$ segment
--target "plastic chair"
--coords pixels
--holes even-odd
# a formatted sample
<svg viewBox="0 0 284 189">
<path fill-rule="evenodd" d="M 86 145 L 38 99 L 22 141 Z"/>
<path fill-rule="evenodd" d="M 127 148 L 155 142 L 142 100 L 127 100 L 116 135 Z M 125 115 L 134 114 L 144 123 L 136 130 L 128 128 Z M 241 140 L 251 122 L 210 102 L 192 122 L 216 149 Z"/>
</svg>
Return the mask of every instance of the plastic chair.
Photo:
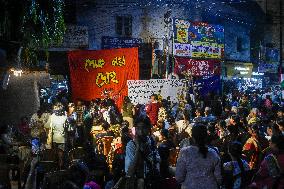
<svg viewBox="0 0 284 189">
<path fill-rule="evenodd" d="M 52 172 L 45 174 L 45 175 L 41 189 L 60 189 L 61 186 L 65 181 L 69 179 L 69 174 L 67 170 L 59 170 L 61 171 Z"/>
</svg>

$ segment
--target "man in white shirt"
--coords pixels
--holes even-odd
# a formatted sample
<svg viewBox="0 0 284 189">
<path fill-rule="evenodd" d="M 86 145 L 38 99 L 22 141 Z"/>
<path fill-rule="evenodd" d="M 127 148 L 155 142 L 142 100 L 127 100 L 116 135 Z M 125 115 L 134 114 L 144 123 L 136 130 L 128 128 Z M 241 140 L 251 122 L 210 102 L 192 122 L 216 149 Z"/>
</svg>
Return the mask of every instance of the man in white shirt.
<svg viewBox="0 0 284 189">
<path fill-rule="evenodd" d="M 62 104 L 60 103 L 56 103 L 58 104 L 54 105 L 53 113 L 50 117 L 48 121 L 45 125 L 45 129 L 46 127 L 49 131 L 47 142 L 47 148 L 56 148 L 58 153 L 59 163 L 59 167 L 62 168 L 63 166 L 63 154 L 65 146 L 64 127 L 66 123 L 67 119 L 67 115 Z"/>
</svg>

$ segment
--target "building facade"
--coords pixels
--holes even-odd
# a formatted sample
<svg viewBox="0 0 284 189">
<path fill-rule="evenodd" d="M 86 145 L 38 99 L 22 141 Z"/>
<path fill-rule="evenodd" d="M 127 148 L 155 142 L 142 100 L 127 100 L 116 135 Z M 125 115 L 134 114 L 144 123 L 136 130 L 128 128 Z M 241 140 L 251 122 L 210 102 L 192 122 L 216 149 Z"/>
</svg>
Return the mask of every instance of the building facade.
<svg viewBox="0 0 284 189">
<path fill-rule="evenodd" d="M 180 18 L 189 20 L 223 25 L 225 29 L 225 52 L 224 61 L 249 62 L 251 61 L 251 44 L 250 39 L 252 24 L 246 24 L 246 18 L 236 19 L 234 15 L 229 15 L 221 10 L 233 9 L 227 5 L 217 4 L 209 10 L 206 8 L 208 4 L 202 3 L 198 5 L 189 3 L 183 4 L 178 1 L 173 1 L 169 4 L 163 3 L 155 3 L 141 4 L 141 1 L 137 0 L 126 1 L 120 0 L 100 0 L 95 3 L 88 1 L 79 1 L 77 5 L 77 25 L 88 26 L 89 30 L 89 49 L 102 49 L 103 37 L 125 37 L 129 38 L 142 39 L 143 43 L 148 44 L 152 44 L 158 42 L 158 48 L 163 49 L 165 38 L 169 38 L 172 34 L 168 29 L 167 24 L 165 20 L 167 16 L 171 18 Z M 148 58 L 147 63 L 142 61 L 143 64 L 151 64 L 151 60 Z M 169 44 L 169 52 L 171 55 L 171 44 Z"/>
</svg>

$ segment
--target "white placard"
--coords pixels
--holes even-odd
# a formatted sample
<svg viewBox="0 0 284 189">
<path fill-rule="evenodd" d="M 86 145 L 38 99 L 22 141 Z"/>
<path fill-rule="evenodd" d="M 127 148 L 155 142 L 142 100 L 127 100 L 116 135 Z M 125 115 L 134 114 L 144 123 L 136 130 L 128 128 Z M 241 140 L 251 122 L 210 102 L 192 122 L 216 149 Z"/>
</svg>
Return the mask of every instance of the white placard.
<svg viewBox="0 0 284 189">
<path fill-rule="evenodd" d="M 183 91 L 183 86 L 184 88 L 186 84 L 186 80 L 170 79 L 152 79 L 150 80 L 129 80 L 127 81 L 128 89 L 128 95 L 131 100 L 133 104 L 147 104 L 149 101 L 151 95 L 154 94 L 161 94 L 163 98 L 163 99 L 167 99 L 168 96 L 172 102 L 178 102 L 178 95 L 182 93 L 181 92 L 185 93 L 187 91 Z"/>
</svg>

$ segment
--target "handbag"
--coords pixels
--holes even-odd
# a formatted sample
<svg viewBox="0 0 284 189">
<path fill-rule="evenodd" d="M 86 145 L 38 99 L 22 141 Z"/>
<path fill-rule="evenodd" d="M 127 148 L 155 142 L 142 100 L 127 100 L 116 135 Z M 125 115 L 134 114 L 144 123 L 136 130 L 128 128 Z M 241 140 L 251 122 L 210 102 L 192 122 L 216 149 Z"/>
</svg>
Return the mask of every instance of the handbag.
<svg viewBox="0 0 284 189">
<path fill-rule="evenodd" d="M 52 149 L 53 137 L 53 129 L 52 122 L 52 118 L 51 116 L 50 126 L 49 133 L 48 134 L 46 148 L 48 149 Z"/>
</svg>

